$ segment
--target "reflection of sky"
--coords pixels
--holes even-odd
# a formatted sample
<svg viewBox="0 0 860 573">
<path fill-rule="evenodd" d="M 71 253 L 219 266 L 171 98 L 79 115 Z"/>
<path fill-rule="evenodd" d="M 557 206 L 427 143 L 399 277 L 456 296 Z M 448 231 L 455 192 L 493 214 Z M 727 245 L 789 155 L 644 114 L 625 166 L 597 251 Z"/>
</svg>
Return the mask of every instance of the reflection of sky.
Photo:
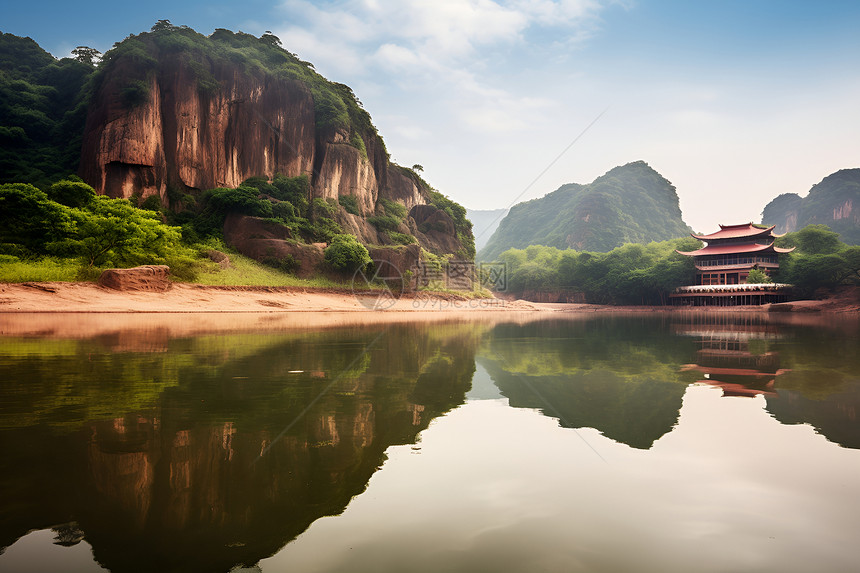
<svg viewBox="0 0 860 573">
<path fill-rule="evenodd" d="M 66 547 L 53 544 L 56 533 L 48 529 L 32 532 L 22 537 L 0 554 L 0 571 L 19 573 L 37 573 L 73 571 L 77 573 L 102 572 L 106 570 L 98 565 L 93 558 L 91 547 L 85 540 L 71 547 Z"/>
<path fill-rule="evenodd" d="M 475 400 L 490 400 L 503 399 L 503 396 L 484 367 L 479 363 L 476 362 L 475 368 L 476 368 L 472 381 L 472 385 L 470 390 L 466 395 L 466 399 L 470 401 Z"/>
<path fill-rule="evenodd" d="M 264 571 L 526 571 L 631 570 L 642 571 L 773 571 L 848 570 L 860 557 L 855 538 L 860 522 L 855 500 L 860 499 L 860 451 L 839 448 L 806 426 L 782 426 L 765 412 L 763 398 L 721 398 L 720 391 L 695 384 L 687 390 L 678 427 L 645 452 L 611 441 L 589 429 L 569 430 L 532 410 L 510 408 L 500 401 L 472 401 L 433 423 L 422 435 L 419 451 L 407 446 L 389 448 L 389 462 L 372 478 L 366 492 L 354 499 L 342 516 L 320 519 L 293 543 L 260 565 Z"/>
</svg>

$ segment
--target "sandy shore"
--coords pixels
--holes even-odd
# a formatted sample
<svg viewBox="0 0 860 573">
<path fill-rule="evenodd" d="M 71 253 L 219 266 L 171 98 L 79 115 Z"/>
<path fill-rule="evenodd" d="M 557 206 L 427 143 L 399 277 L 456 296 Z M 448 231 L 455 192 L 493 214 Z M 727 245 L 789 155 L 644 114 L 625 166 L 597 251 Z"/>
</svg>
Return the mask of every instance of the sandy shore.
<svg viewBox="0 0 860 573">
<path fill-rule="evenodd" d="M 0 284 L 0 314 L 18 313 L 217 313 L 376 312 L 397 313 L 454 312 L 458 313 L 485 312 L 629 312 L 680 311 L 685 309 L 673 307 L 650 307 L 642 306 L 622 307 L 587 304 L 558 304 L 499 299 L 464 299 L 418 293 L 408 294 L 395 298 L 383 291 L 369 291 L 357 294 L 345 289 L 309 289 L 290 287 L 240 287 L 210 286 L 176 283 L 166 292 L 120 291 L 88 283 L 46 282 Z M 699 311 L 790 311 L 860 313 L 860 289 L 848 288 L 821 300 L 797 301 L 781 305 L 766 305 L 751 307 L 698 307 Z"/>
<path fill-rule="evenodd" d="M 543 305 L 522 301 L 508 301 L 496 299 L 463 300 L 451 297 L 408 295 L 395 299 L 384 291 L 355 294 L 347 290 L 321 289 L 317 290 L 285 287 L 219 287 L 177 283 L 165 292 L 117 291 L 91 283 L 47 282 L 43 283 L 17 283 L 0 285 L 0 313 L 31 312 L 130 313 L 189 313 L 334 312 L 423 312 L 453 311 L 460 312 L 483 311 L 523 311 L 550 310 Z"/>
<path fill-rule="evenodd" d="M 90 283 L 55 283 L 0 284 L 0 336 L 88 337 L 120 331 L 148 332 L 170 337 L 219 332 L 247 332 L 306 329 L 310 330 L 349 326 L 363 327 L 401 322 L 504 321 L 528 321 L 553 310 L 546 305 L 519 301 L 506 301 L 495 299 L 467 300 L 419 295 L 405 296 L 395 300 L 382 292 L 369 292 L 357 296 L 348 291 L 302 289 L 274 287 L 216 287 L 175 283 L 167 292 L 116 291 Z"/>
<path fill-rule="evenodd" d="M 0 284 L 0 335 L 89 336 L 121 329 L 159 331 L 174 337 L 205 332 L 310 329 L 356 325 L 363 326 L 401 322 L 506 321 L 527 322 L 551 315 L 573 319 L 601 312 L 624 313 L 707 313 L 722 312 L 765 313 L 781 320 L 809 320 L 835 315 L 860 316 L 860 289 L 849 289 L 823 300 L 794 302 L 775 310 L 768 305 L 752 307 L 700 307 L 694 310 L 674 307 L 620 307 L 584 304 L 558 304 L 496 299 L 469 300 L 420 294 L 393 299 L 382 292 L 367 292 L 358 296 L 346 290 L 275 287 L 218 287 L 175 283 L 167 292 L 118 291 L 90 283 L 54 283 Z"/>
</svg>

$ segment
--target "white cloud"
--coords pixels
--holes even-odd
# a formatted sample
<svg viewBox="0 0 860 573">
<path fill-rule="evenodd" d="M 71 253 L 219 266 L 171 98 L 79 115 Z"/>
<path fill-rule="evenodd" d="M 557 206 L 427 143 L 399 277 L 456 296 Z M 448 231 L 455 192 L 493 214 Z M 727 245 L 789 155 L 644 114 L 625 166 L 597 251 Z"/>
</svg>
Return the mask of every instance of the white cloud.
<svg viewBox="0 0 860 573">
<path fill-rule="evenodd" d="M 531 31 L 545 27 L 564 30 L 571 39 L 593 25 L 601 4 L 596 0 L 346 0 L 317 5 L 306 0 L 287 0 L 281 7 L 287 20 L 279 34 L 287 49 L 314 63 L 318 71 L 335 80 L 355 85 L 370 78 L 384 87 L 380 98 L 389 102 L 399 95 L 414 99 L 419 94 L 430 99 L 437 110 L 436 121 L 440 116 L 459 121 L 459 126 L 489 137 L 499 133 L 516 131 L 540 121 L 539 114 L 550 106 L 545 98 L 536 97 L 526 85 L 509 85 L 511 73 L 520 73 L 509 60 L 518 56 Z M 438 122 L 428 118 L 424 130 L 441 128 Z M 371 98 L 359 93 L 368 102 Z"/>
</svg>

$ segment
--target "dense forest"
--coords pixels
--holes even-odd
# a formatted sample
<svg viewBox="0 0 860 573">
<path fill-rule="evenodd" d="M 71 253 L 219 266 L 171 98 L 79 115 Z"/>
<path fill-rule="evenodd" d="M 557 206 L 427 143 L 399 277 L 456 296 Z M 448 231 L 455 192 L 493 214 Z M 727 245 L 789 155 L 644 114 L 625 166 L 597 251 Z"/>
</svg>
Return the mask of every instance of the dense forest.
<svg viewBox="0 0 860 573">
<path fill-rule="evenodd" d="M 508 248 L 524 248 L 530 245 L 544 245 L 563 249 L 570 248 L 585 251 L 607 252 L 626 243 L 646 243 L 684 237 L 691 229 L 683 222 L 676 191 L 673 185 L 643 161 L 637 161 L 611 170 L 588 185 L 568 184 L 543 197 L 515 205 L 503 220 L 478 257 L 483 260 L 492 260 Z"/>
<path fill-rule="evenodd" d="M 96 69 L 92 53 L 80 52 L 79 59 L 65 58 L 58 60 L 46 52 L 31 39 L 0 32 L 0 183 L 19 182 L 44 187 L 69 174 L 77 172 L 88 98 L 91 91 L 91 79 Z"/>
</svg>

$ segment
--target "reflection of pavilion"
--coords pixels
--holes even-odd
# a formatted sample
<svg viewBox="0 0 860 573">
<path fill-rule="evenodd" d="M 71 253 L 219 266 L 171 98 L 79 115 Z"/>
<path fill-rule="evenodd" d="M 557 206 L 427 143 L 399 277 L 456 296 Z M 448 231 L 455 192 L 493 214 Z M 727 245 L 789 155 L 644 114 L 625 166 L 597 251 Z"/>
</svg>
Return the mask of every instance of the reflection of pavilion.
<svg viewBox="0 0 860 573">
<path fill-rule="evenodd" d="M 771 339 L 778 338 L 779 334 L 762 327 L 749 330 L 742 330 L 718 324 L 700 324 L 677 329 L 683 334 L 697 339 L 696 363 L 682 366 L 681 371 L 700 372 L 703 376 L 699 382 L 722 388 L 724 396 L 754 396 L 759 394 L 776 397 L 773 387 L 776 377 L 789 371 L 780 368 L 779 354 L 773 351 L 753 352 L 749 346 Z"/>
</svg>

